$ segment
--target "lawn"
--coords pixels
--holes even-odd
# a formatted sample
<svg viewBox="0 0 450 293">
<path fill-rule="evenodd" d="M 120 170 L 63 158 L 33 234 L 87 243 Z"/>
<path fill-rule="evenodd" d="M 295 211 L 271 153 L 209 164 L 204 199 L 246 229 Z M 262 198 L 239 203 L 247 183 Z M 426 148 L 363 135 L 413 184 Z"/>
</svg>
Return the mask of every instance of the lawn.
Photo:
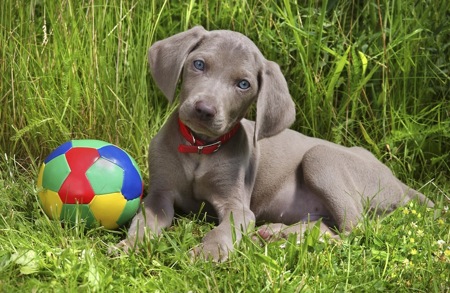
<svg viewBox="0 0 450 293">
<path fill-rule="evenodd" d="M 224 1 L 73 1 L 27 1 L 3 0 L 0 9 L 0 192 L 0 292 L 317 292 L 360 292 L 389 291 L 450 292 L 450 286 L 450 66 L 450 7 L 446 1 L 382 0 L 354 1 L 278 1 L 272 0 Z M 108 255 L 108 249 L 126 236 L 126 230 L 111 231 L 101 228 L 87 229 L 83 222 L 67 228 L 49 219 L 40 207 L 36 187 L 37 173 L 44 158 L 57 146 L 71 139 L 100 139 L 116 144 L 135 158 L 148 183 L 148 144 L 177 104 L 169 105 L 151 79 L 147 66 L 147 50 L 152 43 L 199 24 L 208 29 L 230 29 L 244 33 L 255 42 L 267 58 L 278 63 L 286 78 L 297 109 L 296 121 L 292 128 L 305 134 L 326 139 L 347 146 L 362 146 L 370 150 L 404 182 L 425 194 L 437 204 L 433 211 L 413 202 L 382 219 L 367 215 L 357 228 L 339 241 L 321 239 L 315 229 L 308 232 L 303 243 L 296 243 L 294 237 L 263 245 L 245 236 L 228 261 L 220 264 L 190 259 L 189 250 L 199 244 L 202 237 L 212 226 L 204 222 L 202 214 L 176 218 L 173 226 L 156 239 L 151 239 L 139 253 Z"/>
</svg>

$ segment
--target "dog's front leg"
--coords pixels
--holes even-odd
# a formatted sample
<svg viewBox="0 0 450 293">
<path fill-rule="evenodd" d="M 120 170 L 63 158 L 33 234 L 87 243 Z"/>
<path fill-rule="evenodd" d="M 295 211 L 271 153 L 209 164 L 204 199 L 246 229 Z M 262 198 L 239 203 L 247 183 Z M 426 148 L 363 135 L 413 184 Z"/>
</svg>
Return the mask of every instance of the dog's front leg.
<svg viewBox="0 0 450 293">
<path fill-rule="evenodd" d="M 194 249 L 193 252 L 194 256 L 199 256 L 219 262 L 226 260 L 230 251 L 232 250 L 234 245 L 239 242 L 242 237 L 242 234 L 254 226 L 255 217 L 252 211 L 241 203 L 225 207 L 222 211 L 218 211 L 219 215 L 220 224 L 205 235 L 202 241 L 201 246 Z"/>
<path fill-rule="evenodd" d="M 133 219 L 130 228 L 129 227 L 127 238 L 121 241 L 117 246 L 121 249 L 127 252 L 132 249 L 138 249 L 138 243 L 142 241 L 145 236 L 152 237 L 159 234 L 161 230 L 171 225 L 174 215 L 174 197 L 173 192 L 165 191 L 167 192 L 160 192 L 152 190 L 144 200 L 143 206 L 138 213 Z"/>
</svg>

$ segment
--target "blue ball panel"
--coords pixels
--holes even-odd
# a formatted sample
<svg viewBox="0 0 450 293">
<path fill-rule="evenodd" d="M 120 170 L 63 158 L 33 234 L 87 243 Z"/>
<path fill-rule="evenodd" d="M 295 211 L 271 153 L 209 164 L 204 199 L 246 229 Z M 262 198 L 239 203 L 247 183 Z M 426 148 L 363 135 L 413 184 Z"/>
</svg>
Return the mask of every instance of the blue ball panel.
<svg viewBox="0 0 450 293">
<path fill-rule="evenodd" d="M 130 200 L 138 198 L 142 193 L 142 180 L 138 171 L 133 167 L 133 169 L 130 169 L 124 172 L 124 180 L 121 192 L 127 200 Z"/>
<path fill-rule="evenodd" d="M 126 152 L 114 145 L 107 145 L 109 146 L 105 146 L 98 149 L 100 156 L 117 165 L 121 167 L 122 167 L 122 169 L 126 170 L 127 165 L 131 165 L 131 162 Z"/>
<path fill-rule="evenodd" d="M 44 161 L 45 165 L 46 164 L 53 159 L 58 156 L 64 154 L 69 150 L 72 148 L 72 141 L 69 141 L 61 145 L 57 148 L 51 153 L 50 153 Z"/>
<path fill-rule="evenodd" d="M 98 149 L 98 151 L 101 157 L 108 160 L 121 167 L 124 171 L 124 176 L 122 188 L 121 192 L 127 200 L 135 199 L 141 195 L 142 191 L 142 180 L 139 172 L 133 164 L 130 158 L 127 153 L 123 150 L 113 145 L 109 145 Z"/>
</svg>

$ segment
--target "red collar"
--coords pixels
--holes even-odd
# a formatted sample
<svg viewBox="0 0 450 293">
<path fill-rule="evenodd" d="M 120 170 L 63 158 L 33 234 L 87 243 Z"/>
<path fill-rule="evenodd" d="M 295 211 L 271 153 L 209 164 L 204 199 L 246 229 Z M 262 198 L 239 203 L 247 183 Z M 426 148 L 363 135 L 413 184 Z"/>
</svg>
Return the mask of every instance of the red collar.
<svg viewBox="0 0 450 293">
<path fill-rule="evenodd" d="M 210 154 L 218 151 L 221 145 L 225 143 L 232 138 L 234 134 L 238 131 L 240 127 L 240 123 L 237 124 L 227 133 L 218 138 L 218 139 L 215 143 L 205 144 L 205 142 L 195 138 L 190 129 L 179 119 L 178 120 L 179 128 L 181 133 L 186 140 L 190 145 L 179 144 L 178 151 L 182 153 L 191 153 L 206 154 Z"/>
</svg>

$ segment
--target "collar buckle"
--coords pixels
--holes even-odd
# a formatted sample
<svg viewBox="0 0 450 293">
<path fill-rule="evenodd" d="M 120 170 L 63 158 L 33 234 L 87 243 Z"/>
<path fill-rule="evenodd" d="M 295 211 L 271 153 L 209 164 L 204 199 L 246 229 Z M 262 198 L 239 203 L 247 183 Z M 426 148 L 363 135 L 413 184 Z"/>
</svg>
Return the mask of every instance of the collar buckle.
<svg viewBox="0 0 450 293">
<path fill-rule="evenodd" d="M 198 154 L 202 154 L 204 149 L 207 148 L 213 148 L 215 149 L 211 152 L 213 153 L 217 152 L 220 148 L 222 144 L 221 140 L 211 144 L 205 145 L 198 145 L 197 148 L 198 151 L 197 152 Z"/>
</svg>

